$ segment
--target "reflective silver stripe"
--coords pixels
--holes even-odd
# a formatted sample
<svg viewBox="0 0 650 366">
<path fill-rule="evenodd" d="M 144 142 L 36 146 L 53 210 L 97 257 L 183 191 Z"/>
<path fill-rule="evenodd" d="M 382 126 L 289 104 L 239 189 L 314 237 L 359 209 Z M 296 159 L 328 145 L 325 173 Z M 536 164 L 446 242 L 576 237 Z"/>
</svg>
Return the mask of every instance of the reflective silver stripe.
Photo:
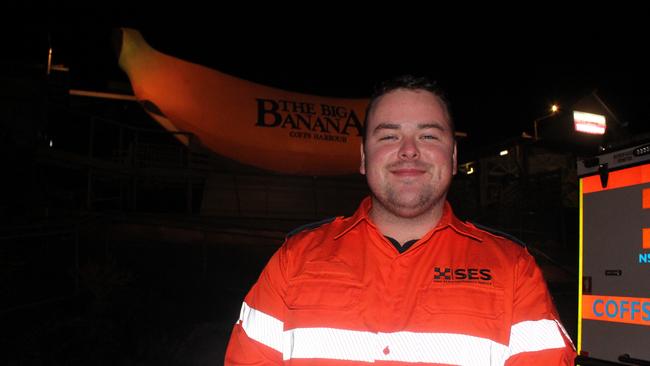
<svg viewBox="0 0 650 366">
<path fill-rule="evenodd" d="M 509 357 L 524 352 L 531 352 L 566 347 L 561 332 L 556 320 L 525 321 L 512 326 L 509 346 L 484 338 L 461 334 L 441 333 L 420 333 L 407 331 L 388 333 L 380 333 L 324 327 L 283 330 L 283 322 L 269 315 L 250 307 L 244 302 L 240 317 L 242 326 L 249 337 L 282 353 L 284 360 L 295 359 L 325 359 L 370 362 L 377 360 L 409 362 L 420 362 L 483 366 L 503 365 Z"/>
<path fill-rule="evenodd" d="M 295 359 L 326 359 L 371 362 L 377 360 L 411 362 L 422 362 L 480 366 L 485 365 L 502 365 L 508 355 L 508 347 L 488 339 L 459 334 L 435 333 L 398 332 L 388 333 L 376 333 L 330 328 L 296 328 L 285 332 L 284 360 Z"/>
<path fill-rule="evenodd" d="M 384 360 L 410 362 L 417 362 L 438 363 L 458 365 L 503 365 L 508 351 L 506 346 L 489 339 L 460 334 L 442 333 L 429 333 L 398 332 L 394 333 L 380 333 L 381 343 L 387 345 L 390 352 L 380 359 Z"/>
<path fill-rule="evenodd" d="M 565 348 L 565 343 L 560 330 L 555 320 L 538 320 L 536 321 L 526 321 L 518 323 L 512 326 L 511 330 L 510 343 L 509 347 L 511 356 L 524 352 L 529 352 L 560 348 Z"/>
<path fill-rule="evenodd" d="M 574 351 L 575 351 L 575 346 L 568 333 L 562 324 L 556 319 L 555 321 L 557 325 L 560 329 L 564 335 L 566 340 L 568 340 L 570 344 Z"/>
<path fill-rule="evenodd" d="M 276 350 L 282 353 L 283 335 L 283 322 L 263 312 L 250 307 L 244 302 L 241 309 L 239 320 L 248 337 Z"/>
<path fill-rule="evenodd" d="M 296 358 L 311 359 L 315 358 L 358 361 L 372 362 L 382 355 L 381 350 L 378 345 L 377 333 L 331 328 L 295 328 L 285 332 L 285 338 L 283 359 L 286 360 Z"/>
</svg>

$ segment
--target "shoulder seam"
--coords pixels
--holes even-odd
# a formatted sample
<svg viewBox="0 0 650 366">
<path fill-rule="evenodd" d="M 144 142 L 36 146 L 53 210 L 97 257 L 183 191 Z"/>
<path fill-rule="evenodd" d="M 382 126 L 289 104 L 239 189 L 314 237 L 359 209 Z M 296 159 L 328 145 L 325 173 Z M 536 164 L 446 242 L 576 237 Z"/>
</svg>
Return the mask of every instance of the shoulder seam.
<svg viewBox="0 0 650 366">
<path fill-rule="evenodd" d="M 288 232 L 285 237 L 287 239 L 303 231 L 314 229 L 332 222 L 338 217 L 334 216 L 333 217 L 325 218 L 325 219 L 310 223 L 305 224 L 298 227 Z"/>
<path fill-rule="evenodd" d="M 527 244 L 513 235 L 506 233 L 496 229 L 479 224 L 475 222 L 470 223 L 477 228 L 494 236 L 503 238 L 511 241 L 519 245 L 524 248 L 527 248 Z"/>
</svg>

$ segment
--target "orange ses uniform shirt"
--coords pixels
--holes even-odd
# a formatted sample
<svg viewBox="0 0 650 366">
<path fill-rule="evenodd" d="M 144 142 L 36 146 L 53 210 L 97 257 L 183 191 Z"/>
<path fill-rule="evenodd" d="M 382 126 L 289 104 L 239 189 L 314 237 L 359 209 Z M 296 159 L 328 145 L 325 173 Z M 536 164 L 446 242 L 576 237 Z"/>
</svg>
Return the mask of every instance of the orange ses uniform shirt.
<svg viewBox="0 0 650 366">
<path fill-rule="evenodd" d="M 314 229 L 308 229 L 290 237 L 271 259 L 244 301 L 239 320 L 234 327 L 226 354 L 225 365 L 365 365 L 369 363 L 392 365 L 572 365 L 575 355 L 572 343 L 561 325 L 541 273 L 530 254 L 522 246 L 458 220 L 447 203 L 437 226 L 401 254 L 377 229 L 368 217 L 371 200 L 366 198 L 352 218 L 340 218 Z"/>
</svg>

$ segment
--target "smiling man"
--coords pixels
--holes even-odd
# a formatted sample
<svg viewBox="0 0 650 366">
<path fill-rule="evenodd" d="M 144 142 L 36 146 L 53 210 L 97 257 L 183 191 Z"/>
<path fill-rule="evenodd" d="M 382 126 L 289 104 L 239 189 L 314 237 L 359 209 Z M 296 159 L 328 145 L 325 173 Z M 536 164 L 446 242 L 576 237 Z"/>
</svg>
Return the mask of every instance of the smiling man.
<svg viewBox="0 0 650 366">
<path fill-rule="evenodd" d="M 456 167 L 456 147 L 453 124 L 446 102 L 435 84 L 424 78 L 405 76 L 384 83 L 370 102 L 366 116 L 366 131 L 361 149 L 361 174 L 366 175 L 371 192 L 353 216 L 323 221 L 290 233 L 285 243 L 271 259 L 257 282 L 246 297 L 227 350 L 226 365 L 363 365 L 369 363 L 395 365 L 573 365 L 574 352 L 571 342 L 562 327 L 540 271 L 525 248 L 505 238 L 480 229 L 455 217 L 446 198 Z"/>
<path fill-rule="evenodd" d="M 410 239 L 422 237 L 439 221 L 442 214 L 446 196 L 452 177 L 456 172 L 456 146 L 452 125 L 445 105 L 437 95 L 423 89 L 396 89 L 374 99 L 368 111 L 366 137 L 361 150 L 362 161 L 360 171 L 365 174 L 372 192 L 372 207 L 370 217 L 381 232 L 401 242 Z"/>
</svg>

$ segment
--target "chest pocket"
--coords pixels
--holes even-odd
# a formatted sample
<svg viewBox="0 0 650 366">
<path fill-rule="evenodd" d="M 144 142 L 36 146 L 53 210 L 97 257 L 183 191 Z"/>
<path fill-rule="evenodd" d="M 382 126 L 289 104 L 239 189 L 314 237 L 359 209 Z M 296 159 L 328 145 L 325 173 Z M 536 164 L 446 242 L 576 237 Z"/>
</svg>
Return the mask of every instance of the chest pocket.
<svg viewBox="0 0 650 366">
<path fill-rule="evenodd" d="M 487 287 L 479 285 L 455 284 L 446 284 L 444 285 L 433 285 L 422 291 L 419 298 L 419 302 L 426 311 L 432 314 L 438 314 L 443 315 L 447 314 L 466 315 L 492 319 L 497 319 L 503 315 L 505 306 L 503 289 Z"/>
<path fill-rule="evenodd" d="M 349 310 L 359 303 L 361 294 L 363 287 L 361 282 L 355 278 L 345 266 L 340 263 L 318 262 L 312 262 L 305 266 L 304 270 L 296 277 L 290 280 L 288 285 L 285 299 L 288 307 L 293 310 L 309 309 L 334 310 Z"/>
</svg>

